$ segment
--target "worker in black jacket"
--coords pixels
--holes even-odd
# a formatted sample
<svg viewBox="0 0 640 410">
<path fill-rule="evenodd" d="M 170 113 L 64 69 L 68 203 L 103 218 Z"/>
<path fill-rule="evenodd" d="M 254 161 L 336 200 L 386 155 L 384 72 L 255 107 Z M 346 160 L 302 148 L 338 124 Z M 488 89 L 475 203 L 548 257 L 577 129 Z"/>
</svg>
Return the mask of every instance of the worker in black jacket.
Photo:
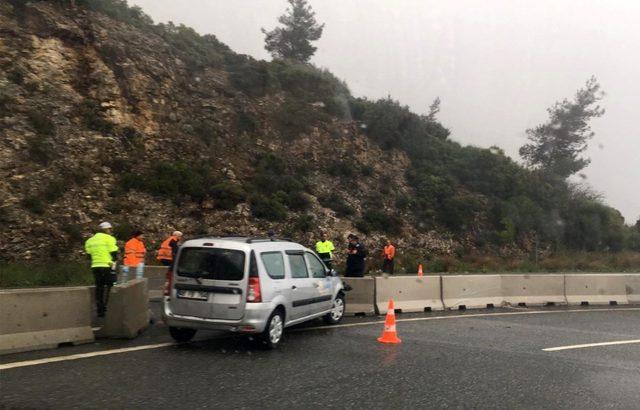
<svg viewBox="0 0 640 410">
<path fill-rule="evenodd" d="M 365 272 L 365 259 L 367 255 L 367 251 L 363 244 L 360 243 L 358 237 L 354 235 L 349 235 L 348 252 L 345 276 L 350 277 L 363 277 Z"/>
</svg>

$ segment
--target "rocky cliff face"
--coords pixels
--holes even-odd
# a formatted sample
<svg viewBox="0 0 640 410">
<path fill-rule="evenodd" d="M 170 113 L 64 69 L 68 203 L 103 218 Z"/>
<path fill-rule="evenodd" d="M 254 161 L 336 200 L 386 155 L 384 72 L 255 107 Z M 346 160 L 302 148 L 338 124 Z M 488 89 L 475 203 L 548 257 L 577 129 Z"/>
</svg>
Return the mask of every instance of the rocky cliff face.
<svg viewBox="0 0 640 410">
<path fill-rule="evenodd" d="M 412 195 L 404 176 L 410 161 L 399 151 L 384 151 L 361 134 L 358 124 L 330 117 L 292 139 L 284 136 L 273 115 L 286 99 L 276 92 L 253 98 L 233 88 L 224 67 L 202 67 L 194 71 L 175 54 L 162 36 L 144 31 L 92 11 L 45 2 L 33 2 L 20 7 L 0 1 L 0 219 L 3 227 L 0 239 L 0 259 L 11 260 L 43 259 L 70 254 L 80 258 L 82 242 L 103 219 L 122 227 L 143 229 L 152 245 L 174 229 L 183 230 L 187 236 L 231 234 L 261 235 L 270 229 L 291 235 L 307 245 L 321 228 L 342 245 L 348 232 L 358 232 L 355 222 L 376 195 L 378 206 L 402 218 L 393 201 L 397 193 Z M 283 172 L 291 176 L 305 175 L 304 207 L 290 207 L 284 219 L 276 222 L 255 215 L 251 195 L 246 193 L 229 206 L 221 206 L 214 190 L 198 198 L 154 195 L 152 190 L 140 188 L 158 164 L 181 164 L 207 168 L 212 179 L 197 180 L 196 184 L 217 183 L 240 187 L 255 184 L 258 161 L 271 152 L 284 162 Z M 395 237 L 401 246 L 416 246 L 429 251 L 448 252 L 453 244 L 433 232 L 428 233 L 404 223 Z M 351 211 L 346 217 L 318 198 L 341 198 Z M 334 172 L 328 168 L 337 162 L 365 172 Z M 383 233 L 373 233 L 366 238 L 371 247 L 377 247 Z M 134 183 L 122 184 L 123 174 Z"/>
</svg>

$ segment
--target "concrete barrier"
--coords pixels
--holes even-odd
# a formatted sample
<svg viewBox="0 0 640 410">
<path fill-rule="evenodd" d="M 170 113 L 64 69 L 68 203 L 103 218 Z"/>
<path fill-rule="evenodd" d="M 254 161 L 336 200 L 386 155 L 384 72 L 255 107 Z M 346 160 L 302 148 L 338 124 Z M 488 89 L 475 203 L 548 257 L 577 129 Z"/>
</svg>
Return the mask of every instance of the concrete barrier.
<svg viewBox="0 0 640 410">
<path fill-rule="evenodd" d="M 512 306 L 525 305 L 525 306 L 544 305 L 562 305 L 567 303 L 564 286 L 564 275 L 560 274 L 514 274 L 512 275 L 501 275 L 501 292 L 504 302 Z"/>
<path fill-rule="evenodd" d="M 145 265 L 144 272 L 144 278 L 148 279 L 147 285 L 148 289 L 149 300 L 156 301 L 162 300 L 164 285 L 166 278 L 167 267 L 159 265 Z M 135 278 L 135 268 L 132 268 L 128 276 L 130 280 Z M 120 266 L 120 273 L 119 280 L 122 280 L 122 266 Z"/>
<path fill-rule="evenodd" d="M 375 278 L 376 302 L 376 306 L 378 314 L 387 314 L 389 298 L 393 298 L 395 310 L 403 312 L 421 312 L 433 310 L 443 310 L 444 308 L 441 297 L 441 276 L 425 276 L 421 277 L 415 276 L 383 276 Z"/>
<path fill-rule="evenodd" d="M 640 304 L 640 274 L 625 274 L 625 288 L 627 296 L 628 302 L 632 304 Z"/>
<path fill-rule="evenodd" d="M 345 292 L 345 303 L 346 305 L 345 314 L 350 315 L 371 315 L 375 314 L 375 280 L 371 277 L 360 278 L 342 277 L 342 281 L 346 284 L 351 287 L 351 290 Z"/>
<path fill-rule="evenodd" d="M 94 338 L 91 323 L 90 289 L 86 287 L 61 287 L 59 288 L 44 288 L 5 290 L 0 290 L 0 354 L 54 348 L 63 343 L 79 344 L 92 342 Z"/>
<path fill-rule="evenodd" d="M 111 291 L 107 308 L 104 324 L 97 334 L 98 337 L 124 338 L 134 338 L 149 326 L 149 321 L 150 317 L 148 305 L 148 298 L 147 279 L 143 278 L 129 281 L 127 283 L 114 286 Z"/>
<path fill-rule="evenodd" d="M 477 308 L 498 307 L 503 304 L 501 281 L 500 275 L 442 275 L 442 295 L 445 308 L 450 309 Z"/>
<path fill-rule="evenodd" d="M 568 303 L 573 305 L 588 304 L 629 304 L 628 300 L 624 274 L 565 274 L 565 292 Z"/>
</svg>

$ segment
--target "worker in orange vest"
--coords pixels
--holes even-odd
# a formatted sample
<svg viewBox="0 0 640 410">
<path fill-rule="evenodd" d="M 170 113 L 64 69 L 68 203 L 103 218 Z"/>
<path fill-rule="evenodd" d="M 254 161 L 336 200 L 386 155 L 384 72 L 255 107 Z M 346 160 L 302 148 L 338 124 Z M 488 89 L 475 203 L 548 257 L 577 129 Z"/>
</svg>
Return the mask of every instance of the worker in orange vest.
<svg viewBox="0 0 640 410">
<path fill-rule="evenodd" d="M 162 242 L 161 246 L 157 254 L 157 259 L 162 265 L 166 266 L 171 267 L 176 254 L 178 249 L 179 243 L 183 235 L 181 231 L 174 231 L 171 236 L 170 236 Z"/>
<path fill-rule="evenodd" d="M 395 247 L 391 243 L 390 239 L 386 239 L 386 244 L 383 249 L 382 255 L 383 257 L 383 264 L 382 268 L 383 272 L 393 275 L 394 273 L 394 269 Z"/>
<path fill-rule="evenodd" d="M 124 250 L 124 257 L 122 271 L 122 283 L 128 282 L 129 270 L 135 267 L 136 271 L 136 278 L 143 278 L 145 261 L 146 249 L 143 241 L 144 237 L 142 231 L 135 231 L 133 234 L 131 239 L 125 243 Z"/>
</svg>

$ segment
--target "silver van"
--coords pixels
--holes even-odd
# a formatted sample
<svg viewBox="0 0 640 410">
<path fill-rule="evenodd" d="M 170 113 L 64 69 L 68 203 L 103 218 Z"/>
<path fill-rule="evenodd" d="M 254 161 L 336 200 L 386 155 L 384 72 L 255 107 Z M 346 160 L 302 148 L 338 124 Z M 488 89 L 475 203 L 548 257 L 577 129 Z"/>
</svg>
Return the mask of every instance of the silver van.
<svg viewBox="0 0 640 410">
<path fill-rule="evenodd" d="M 282 340 L 284 328 L 320 317 L 330 324 L 341 322 L 345 309 L 344 285 L 333 269 L 329 270 L 315 253 L 302 245 L 286 240 L 272 238 L 214 237 L 189 240 L 180 247 L 172 271 L 167 275 L 163 311 L 163 321 L 168 325 L 171 336 L 178 342 L 190 341 L 198 329 L 220 330 L 259 335 L 268 348 L 275 348 Z"/>
</svg>

